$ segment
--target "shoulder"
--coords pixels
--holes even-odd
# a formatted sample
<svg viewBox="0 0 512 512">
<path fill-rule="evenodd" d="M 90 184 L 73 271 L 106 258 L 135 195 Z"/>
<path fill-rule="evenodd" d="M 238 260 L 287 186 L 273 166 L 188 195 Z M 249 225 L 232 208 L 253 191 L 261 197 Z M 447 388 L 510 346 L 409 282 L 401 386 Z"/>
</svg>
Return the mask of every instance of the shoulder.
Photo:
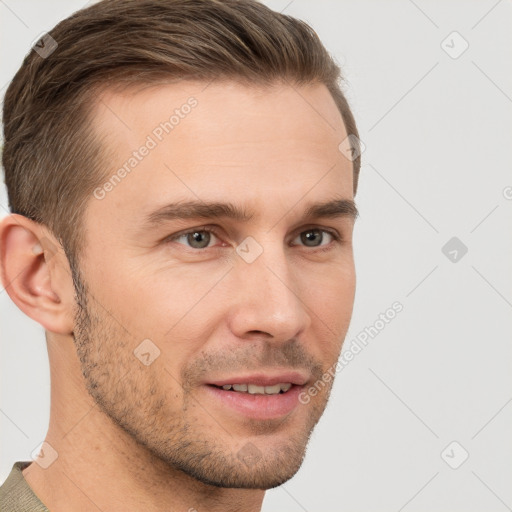
<svg viewBox="0 0 512 512">
<path fill-rule="evenodd" d="M 14 464 L 10 473 L 5 481 L 0 487 L 0 510 L 3 512 L 50 512 L 47 508 L 39 499 L 32 490 L 25 479 L 22 471 L 34 461 L 17 461 Z"/>
</svg>

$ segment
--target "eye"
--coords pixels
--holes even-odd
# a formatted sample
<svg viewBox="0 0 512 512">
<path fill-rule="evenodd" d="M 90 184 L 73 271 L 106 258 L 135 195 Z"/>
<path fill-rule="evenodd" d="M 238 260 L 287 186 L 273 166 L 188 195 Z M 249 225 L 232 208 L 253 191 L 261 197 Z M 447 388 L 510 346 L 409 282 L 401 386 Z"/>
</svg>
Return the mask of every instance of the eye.
<svg viewBox="0 0 512 512">
<path fill-rule="evenodd" d="M 175 235 L 170 236 L 165 240 L 168 242 L 175 241 L 192 249 L 198 250 L 212 248 L 211 243 L 212 239 L 219 238 L 216 231 L 210 228 L 203 227 L 197 228 Z M 293 245 L 303 245 L 311 248 L 326 247 L 319 250 L 328 250 L 331 246 L 331 241 L 341 242 L 341 237 L 334 231 L 317 228 L 310 228 L 301 232 L 293 241 Z M 296 239 L 300 239 L 299 244 L 295 243 Z"/>
<path fill-rule="evenodd" d="M 189 247 L 193 249 L 203 249 L 208 248 L 209 244 L 212 239 L 212 235 L 216 239 L 216 235 L 214 231 L 210 229 L 202 229 L 194 229 L 187 232 L 176 235 L 172 237 L 168 238 L 168 241 L 175 241 L 184 240 Z"/>
<path fill-rule="evenodd" d="M 328 246 L 332 240 L 339 241 L 340 237 L 335 233 L 331 231 L 326 230 L 317 228 L 312 228 L 307 230 L 303 231 L 297 236 L 295 240 L 299 239 L 307 247 L 315 247 Z M 327 243 L 321 243 L 325 241 L 325 234 L 332 239 L 327 241 Z"/>
</svg>

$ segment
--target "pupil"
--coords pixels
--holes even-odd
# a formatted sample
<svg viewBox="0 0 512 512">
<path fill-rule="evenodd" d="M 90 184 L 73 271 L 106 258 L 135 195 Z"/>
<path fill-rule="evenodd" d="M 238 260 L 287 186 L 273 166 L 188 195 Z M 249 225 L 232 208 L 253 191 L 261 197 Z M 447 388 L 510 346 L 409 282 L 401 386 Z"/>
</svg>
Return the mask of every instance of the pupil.
<svg viewBox="0 0 512 512">
<path fill-rule="evenodd" d="M 204 232 L 199 232 L 189 233 L 189 242 L 192 247 L 197 248 L 202 248 L 207 247 L 209 243 L 210 237 L 209 233 L 207 233 L 203 231 Z"/>
<path fill-rule="evenodd" d="M 321 242 L 321 236 L 319 236 L 319 230 L 314 229 L 316 230 L 311 230 L 304 233 L 302 237 L 302 241 L 306 244 L 304 245 L 314 246 L 318 245 L 318 243 Z M 314 242 L 311 245 L 310 242 Z M 319 242 L 317 243 L 314 241 Z"/>
</svg>

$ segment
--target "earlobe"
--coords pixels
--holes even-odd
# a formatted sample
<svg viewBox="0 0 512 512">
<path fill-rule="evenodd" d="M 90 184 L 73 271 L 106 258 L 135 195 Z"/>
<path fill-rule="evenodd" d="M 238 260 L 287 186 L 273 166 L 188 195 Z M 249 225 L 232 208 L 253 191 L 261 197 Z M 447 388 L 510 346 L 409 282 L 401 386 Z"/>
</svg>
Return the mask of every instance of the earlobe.
<svg viewBox="0 0 512 512">
<path fill-rule="evenodd" d="M 3 286 L 13 301 L 28 316 L 39 323 L 47 330 L 61 334 L 70 334 L 73 329 L 73 303 L 72 280 L 67 269 L 67 260 L 58 250 L 57 242 L 52 240 L 51 235 L 46 235 L 44 227 L 28 218 L 17 214 L 12 214 L 0 221 L 0 267 Z"/>
</svg>

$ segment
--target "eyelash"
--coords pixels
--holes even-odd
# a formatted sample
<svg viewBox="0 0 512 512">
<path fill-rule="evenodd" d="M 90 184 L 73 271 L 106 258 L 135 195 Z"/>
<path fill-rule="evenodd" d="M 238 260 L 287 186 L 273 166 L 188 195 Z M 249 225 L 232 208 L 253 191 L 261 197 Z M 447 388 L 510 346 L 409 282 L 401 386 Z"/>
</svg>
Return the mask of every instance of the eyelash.
<svg viewBox="0 0 512 512">
<path fill-rule="evenodd" d="M 164 240 L 164 242 L 171 242 L 177 239 L 192 233 L 203 232 L 213 233 L 217 238 L 221 239 L 221 236 L 216 228 L 205 226 L 195 228 L 176 234 L 172 235 Z M 335 243 L 343 244 L 343 239 L 336 231 L 317 227 L 310 227 L 298 233 L 298 236 L 303 233 L 309 231 L 317 230 L 321 232 L 327 233 L 333 237 Z M 314 247 L 310 247 L 311 250 L 315 252 L 325 252 L 331 250 L 333 243 L 330 243 L 324 246 Z M 208 247 L 201 249 L 197 249 L 185 246 L 192 251 L 197 253 L 205 251 L 210 249 L 214 249 L 216 247 Z M 302 246 L 307 248 L 307 246 Z"/>
</svg>

